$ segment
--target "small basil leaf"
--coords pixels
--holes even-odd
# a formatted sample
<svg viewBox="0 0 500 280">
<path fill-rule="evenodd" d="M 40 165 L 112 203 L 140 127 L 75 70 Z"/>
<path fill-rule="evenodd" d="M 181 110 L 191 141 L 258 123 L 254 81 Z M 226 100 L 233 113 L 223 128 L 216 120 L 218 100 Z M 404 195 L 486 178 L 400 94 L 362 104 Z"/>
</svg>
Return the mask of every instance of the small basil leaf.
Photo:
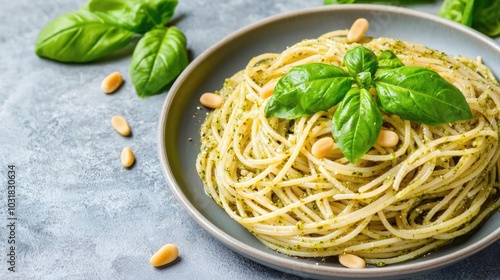
<svg viewBox="0 0 500 280">
<path fill-rule="evenodd" d="M 464 96 L 458 89 L 435 72 L 425 68 L 408 66 L 385 70 L 378 70 L 374 82 L 377 93 L 378 101 L 382 109 L 388 112 L 396 114 L 404 119 L 420 123 L 431 125 L 437 125 L 450 122 L 472 118 L 472 114 L 469 106 Z"/>
<path fill-rule="evenodd" d="M 379 54 L 378 59 L 378 68 L 389 68 L 391 69 L 401 67 L 405 65 L 403 63 L 392 51 L 388 50 L 384 50 Z"/>
<path fill-rule="evenodd" d="M 188 64 L 188 56 L 186 46 L 186 39 L 183 33 L 176 27 L 153 29 L 145 34 L 139 41 L 134 51 L 129 70 L 132 82 L 138 95 L 142 98 L 160 93 L 163 88 L 173 81 Z"/>
<path fill-rule="evenodd" d="M 79 11 L 68 13 L 58 17 L 46 25 L 41 31 L 35 44 L 35 52 L 39 56 L 63 62 L 88 62 L 110 54 L 115 51 L 124 47 L 130 43 L 134 33 L 119 26 L 112 22 L 106 17 L 101 15 L 97 15 L 85 10 L 79 10 Z"/>
<path fill-rule="evenodd" d="M 369 89 L 371 85 L 372 81 L 372 77 L 370 72 L 362 72 L 357 74 L 356 79 L 359 86 L 361 88 Z"/>
<path fill-rule="evenodd" d="M 94 13 L 99 14 L 104 14 L 112 18 L 114 22 L 125 28 L 138 33 L 143 34 L 152 29 L 153 27 L 167 23 L 171 18 L 178 3 L 178 0 L 143 0 L 139 1 L 135 0 L 91 0 L 83 7 Z"/>
<path fill-rule="evenodd" d="M 377 68 L 378 63 L 377 58 L 374 52 L 365 47 L 360 45 L 348 51 L 345 55 L 343 59 L 344 60 L 344 64 L 348 69 L 350 73 L 354 76 L 362 72 L 370 72 L 373 77 Z"/>
<path fill-rule="evenodd" d="M 352 86 L 355 80 L 351 75 L 339 67 L 331 65 L 319 63 L 312 63 L 294 67 L 278 81 L 273 94 L 265 108 L 265 113 L 268 118 L 272 116 L 287 119 L 293 119 L 298 117 L 315 113 L 321 111 L 326 111 L 341 101 Z"/>
<path fill-rule="evenodd" d="M 334 114 L 332 124 L 333 137 L 346 158 L 353 164 L 366 153 L 376 142 L 378 138 L 382 124 L 382 115 L 375 101 L 367 89 L 352 88 L 347 94 L 340 104 Z"/>
</svg>

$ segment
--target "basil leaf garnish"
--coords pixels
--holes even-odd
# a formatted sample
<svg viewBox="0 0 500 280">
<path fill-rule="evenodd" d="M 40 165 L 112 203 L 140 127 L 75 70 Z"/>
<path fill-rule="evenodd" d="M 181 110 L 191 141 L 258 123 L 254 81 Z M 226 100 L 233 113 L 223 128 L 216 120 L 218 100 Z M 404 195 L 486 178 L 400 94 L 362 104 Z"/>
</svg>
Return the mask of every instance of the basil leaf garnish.
<svg viewBox="0 0 500 280">
<path fill-rule="evenodd" d="M 430 125 L 437 125 L 450 122 L 473 118 L 468 104 L 464 96 L 458 89 L 435 72 L 425 68 L 409 66 L 399 67 L 400 68 L 379 70 L 374 80 L 374 85 L 377 91 L 378 101 L 382 109 L 388 112 L 396 114 L 404 119 Z"/>
<path fill-rule="evenodd" d="M 341 151 L 350 162 L 354 163 L 366 153 L 377 141 L 382 124 L 382 116 L 379 108 L 411 121 L 432 125 L 437 125 L 472 118 L 472 113 L 466 100 L 460 90 L 433 71 L 422 67 L 405 66 L 397 56 L 389 50 L 382 51 L 377 58 L 374 52 L 363 46 L 357 46 L 347 52 L 343 59 L 349 73 L 339 67 L 318 63 L 312 63 L 295 67 L 278 81 L 272 96 L 265 108 L 266 117 L 274 116 L 287 119 L 291 119 L 329 109 L 339 103 L 332 120 L 332 133 Z M 375 86 L 377 93 L 376 102 L 368 90 Z"/>
<path fill-rule="evenodd" d="M 343 59 L 345 65 L 348 69 L 350 73 L 354 76 L 362 72 L 370 72 L 373 77 L 377 69 L 378 63 L 377 58 L 374 52 L 363 46 L 358 46 L 346 52 L 346 53 Z"/>
<path fill-rule="evenodd" d="M 333 137 L 346 158 L 353 164 L 366 153 L 377 141 L 383 121 L 381 113 L 375 101 L 367 89 L 352 88 L 347 94 L 340 104 L 334 114 L 332 124 Z"/>
<path fill-rule="evenodd" d="M 372 83 L 372 76 L 370 72 L 362 72 L 357 74 L 356 79 L 358 86 L 362 88 L 369 89 Z"/>
<path fill-rule="evenodd" d="M 379 54 L 378 59 L 378 69 L 385 68 L 389 68 L 391 69 L 401 67 L 405 65 L 403 63 L 392 51 L 388 50 L 384 50 Z"/>
<path fill-rule="evenodd" d="M 340 102 L 355 82 L 355 78 L 341 68 L 336 66 L 319 63 L 311 63 L 294 67 L 278 81 L 273 94 L 265 108 L 265 113 L 267 117 L 273 116 L 286 119 L 291 119 L 321 111 L 326 111 Z"/>
<path fill-rule="evenodd" d="M 139 1 L 135 0 L 91 0 L 86 4 L 85 8 L 94 13 L 98 14 L 102 13 L 110 17 L 119 25 L 127 29 L 138 33 L 143 34 L 152 29 L 153 27 L 167 23 L 171 18 L 178 3 L 178 0 L 143 0 Z"/>
<path fill-rule="evenodd" d="M 186 40 L 184 34 L 176 27 L 154 29 L 146 33 L 139 41 L 135 49 L 133 54 L 129 72 L 138 95 L 142 98 L 160 93 L 163 88 L 173 81 L 188 64 L 188 56 L 186 46 Z"/>
<path fill-rule="evenodd" d="M 130 43 L 134 33 L 114 23 L 104 16 L 95 14 L 84 10 L 74 11 L 58 17 L 44 27 L 40 33 L 35 44 L 35 51 L 37 55 L 47 58 L 62 62 L 88 62 L 100 58 L 126 46 Z"/>
</svg>

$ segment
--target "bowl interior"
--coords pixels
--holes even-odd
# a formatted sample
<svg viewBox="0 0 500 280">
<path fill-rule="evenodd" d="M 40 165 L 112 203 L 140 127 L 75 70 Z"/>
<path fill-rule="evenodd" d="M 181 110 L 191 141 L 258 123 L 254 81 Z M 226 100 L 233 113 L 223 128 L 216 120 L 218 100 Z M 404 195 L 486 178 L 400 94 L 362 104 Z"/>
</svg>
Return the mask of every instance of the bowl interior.
<svg viewBox="0 0 500 280">
<path fill-rule="evenodd" d="M 500 64 L 494 64 L 500 54 L 500 49 L 494 41 L 469 29 L 433 16 L 405 9 L 387 6 L 369 5 L 335 5 L 317 8 L 275 16 L 241 29 L 207 50 L 192 62 L 173 85 L 165 101 L 159 124 L 159 154 L 167 181 L 177 199 L 196 221 L 219 240 L 238 252 L 256 261 L 277 269 L 302 276 L 347 278 L 378 277 L 384 278 L 416 274 L 443 267 L 468 256 L 491 244 L 500 237 L 500 214 L 496 213 L 476 232 L 422 258 L 407 262 L 382 268 L 370 268 L 357 272 L 341 267 L 335 257 L 322 262 L 317 259 L 300 259 L 288 257 L 268 249 L 241 226 L 229 218 L 221 208 L 207 196 L 195 169 L 195 162 L 199 147 L 199 140 L 198 130 L 208 111 L 199 104 L 199 97 L 205 92 L 212 92 L 221 88 L 225 79 L 244 67 L 253 56 L 267 52 L 281 52 L 288 46 L 307 38 L 315 38 L 328 31 L 348 28 L 358 18 L 363 17 L 368 19 L 370 23 L 369 36 L 376 37 L 383 36 L 421 43 L 449 54 L 458 55 L 474 58 L 481 54 L 485 63 L 492 69 L 496 76 L 500 78 Z"/>
</svg>

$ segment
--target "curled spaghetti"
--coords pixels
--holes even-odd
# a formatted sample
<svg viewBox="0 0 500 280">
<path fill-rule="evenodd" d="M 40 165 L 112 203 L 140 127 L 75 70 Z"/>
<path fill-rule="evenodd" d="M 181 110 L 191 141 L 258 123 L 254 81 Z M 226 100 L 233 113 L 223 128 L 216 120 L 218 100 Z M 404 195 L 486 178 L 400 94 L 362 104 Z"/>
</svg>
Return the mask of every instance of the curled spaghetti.
<svg viewBox="0 0 500 280">
<path fill-rule="evenodd" d="M 326 257 L 348 252 L 364 258 L 367 263 L 380 266 L 406 261 L 428 253 L 475 229 L 500 206 L 499 161 L 499 129 L 500 87 L 490 70 L 479 61 L 450 56 L 419 44 L 388 38 L 366 38 L 358 43 L 348 43 L 346 39 L 347 30 L 329 32 L 316 39 L 304 40 L 279 53 L 268 53 L 252 58 L 246 68 L 227 79 L 218 93 L 224 98 L 224 105 L 208 114 L 200 130 L 201 150 L 195 163 L 206 191 L 233 219 L 246 228 L 268 247 L 284 254 L 301 257 Z M 434 71 L 453 84 L 463 93 L 474 115 L 474 119 L 436 126 L 431 126 L 406 121 L 395 115 L 383 113 L 383 128 L 397 133 L 400 142 L 394 147 L 383 147 L 376 145 L 355 164 L 349 163 L 336 146 L 323 158 L 316 158 L 311 152 L 312 145 L 319 139 L 331 135 L 331 120 L 336 108 L 291 120 L 265 117 L 264 109 L 268 100 L 259 95 L 267 85 L 274 84 L 294 66 L 315 62 L 325 63 L 343 67 L 342 60 L 345 52 L 361 44 L 377 53 L 386 49 L 394 52 L 404 64 L 425 67 Z"/>
</svg>

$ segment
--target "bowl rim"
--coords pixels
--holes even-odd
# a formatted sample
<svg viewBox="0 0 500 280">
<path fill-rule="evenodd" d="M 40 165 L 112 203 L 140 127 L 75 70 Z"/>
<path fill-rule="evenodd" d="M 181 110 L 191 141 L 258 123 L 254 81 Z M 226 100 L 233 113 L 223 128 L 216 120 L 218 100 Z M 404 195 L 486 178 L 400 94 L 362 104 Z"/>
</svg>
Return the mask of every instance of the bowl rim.
<svg viewBox="0 0 500 280">
<path fill-rule="evenodd" d="M 339 11 L 368 10 L 372 11 L 396 13 L 428 20 L 453 29 L 472 37 L 491 47 L 500 54 L 500 45 L 493 39 L 470 28 L 425 12 L 413 10 L 407 8 L 375 4 L 347 4 L 339 5 L 320 6 L 282 13 L 259 20 L 236 30 L 208 48 L 195 58 L 177 78 L 168 92 L 161 110 L 158 126 L 158 153 L 165 178 L 171 191 L 180 204 L 197 223 L 220 242 L 238 253 L 266 266 L 297 275 L 301 274 L 307 276 L 315 275 L 319 276 L 353 278 L 382 277 L 401 276 L 401 265 L 389 266 L 373 269 L 356 270 L 340 267 L 317 266 L 307 263 L 299 262 L 292 258 L 285 258 L 266 253 L 239 241 L 213 224 L 201 213 L 196 208 L 182 191 L 174 176 L 167 157 L 165 134 L 168 114 L 177 89 L 187 79 L 191 72 L 223 46 L 240 37 L 252 30 L 279 21 L 301 15 L 329 11 Z M 497 228 L 480 241 L 446 255 L 427 260 L 423 259 L 417 263 L 406 265 L 404 275 L 421 272 L 427 272 L 445 267 L 476 253 L 500 239 L 500 228 Z"/>
</svg>

